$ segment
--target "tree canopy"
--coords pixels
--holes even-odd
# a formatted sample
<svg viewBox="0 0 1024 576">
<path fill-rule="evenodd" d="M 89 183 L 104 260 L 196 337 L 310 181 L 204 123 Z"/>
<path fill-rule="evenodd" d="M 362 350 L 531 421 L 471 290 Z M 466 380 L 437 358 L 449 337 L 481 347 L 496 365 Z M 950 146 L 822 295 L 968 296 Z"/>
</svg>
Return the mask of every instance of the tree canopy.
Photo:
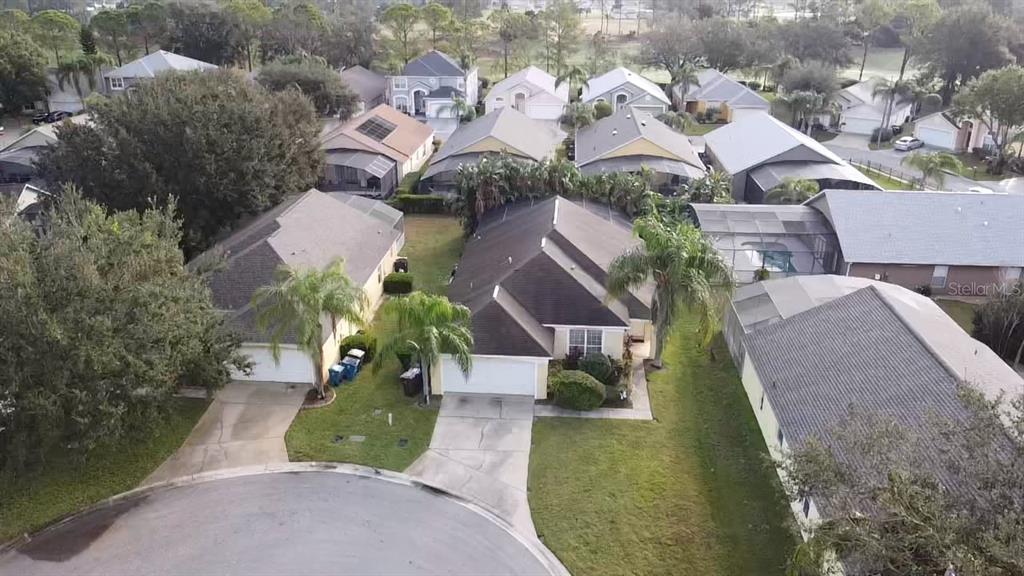
<svg viewBox="0 0 1024 576">
<path fill-rule="evenodd" d="M 45 98 L 47 90 L 46 65 L 46 57 L 42 49 L 28 36 L 14 31 L 0 31 L 0 114 L 19 110 L 23 107 Z"/>
<path fill-rule="evenodd" d="M 320 59 L 309 57 L 291 57 L 277 60 L 262 67 L 257 78 L 258 82 L 268 89 L 277 92 L 296 87 L 312 101 L 316 109 L 320 114 L 332 116 L 336 115 L 343 120 L 349 119 L 355 112 L 359 99 L 342 81 L 339 74 Z"/>
</svg>

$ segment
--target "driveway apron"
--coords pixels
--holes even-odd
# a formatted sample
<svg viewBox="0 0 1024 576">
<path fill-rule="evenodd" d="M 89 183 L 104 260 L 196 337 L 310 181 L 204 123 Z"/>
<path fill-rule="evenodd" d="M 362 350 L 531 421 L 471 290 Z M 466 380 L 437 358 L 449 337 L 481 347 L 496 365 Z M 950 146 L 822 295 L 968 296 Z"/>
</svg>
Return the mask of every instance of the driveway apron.
<svg viewBox="0 0 1024 576">
<path fill-rule="evenodd" d="M 527 481 L 534 412 L 534 399 L 530 397 L 463 394 L 446 394 L 443 399 L 429 449 L 405 472 L 430 484 L 480 503 L 510 523 L 523 535 L 536 537 L 527 499 Z"/>
<path fill-rule="evenodd" d="M 144 481 L 144 485 L 220 469 L 288 462 L 284 436 L 302 404 L 308 385 L 267 382 L 231 382 L 217 393 L 216 397 L 183 444 L 176 452 Z"/>
</svg>

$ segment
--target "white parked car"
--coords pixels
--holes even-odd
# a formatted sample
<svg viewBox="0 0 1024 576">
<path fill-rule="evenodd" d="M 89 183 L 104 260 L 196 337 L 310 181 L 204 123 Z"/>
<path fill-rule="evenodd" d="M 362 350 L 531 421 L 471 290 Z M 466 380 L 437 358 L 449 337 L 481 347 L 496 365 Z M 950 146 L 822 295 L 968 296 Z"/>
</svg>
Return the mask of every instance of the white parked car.
<svg viewBox="0 0 1024 576">
<path fill-rule="evenodd" d="M 910 136 L 906 136 L 898 139 L 894 144 L 894 149 L 898 151 L 908 151 L 919 148 L 924 147 L 924 142 L 916 137 Z"/>
</svg>

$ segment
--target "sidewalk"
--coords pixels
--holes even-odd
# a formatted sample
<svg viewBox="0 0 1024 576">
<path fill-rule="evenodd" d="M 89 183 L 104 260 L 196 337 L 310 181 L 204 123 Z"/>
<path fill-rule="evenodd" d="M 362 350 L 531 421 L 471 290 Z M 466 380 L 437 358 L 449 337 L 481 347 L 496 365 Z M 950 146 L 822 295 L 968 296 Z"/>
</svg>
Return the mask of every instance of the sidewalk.
<svg viewBox="0 0 1024 576">
<path fill-rule="evenodd" d="M 600 419 L 641 420 L 649 421 L 653 420 L 646 376 L 644 369 L 644 361 L 649 358 L 650 342 L 632 344 L 631 349 L 633 356 L 633 364 L 631 374 L 632 391 L 631 396 L 632 408 L 600 408 L 590 411 L 576 411 L 549 404 L 535 406 L 534 412 L 536 417 L 572 417 L 577 418 Z"/>
</svg>

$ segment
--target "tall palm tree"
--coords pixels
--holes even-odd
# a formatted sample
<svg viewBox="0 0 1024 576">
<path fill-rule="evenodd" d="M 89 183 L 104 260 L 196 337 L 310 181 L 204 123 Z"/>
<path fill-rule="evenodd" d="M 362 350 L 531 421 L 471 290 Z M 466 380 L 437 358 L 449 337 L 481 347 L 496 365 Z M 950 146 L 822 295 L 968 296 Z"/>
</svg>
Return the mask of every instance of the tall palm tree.
<svg viewBox="0 0 1024 576">
<path fill-rule="evenodd" d="M 654 354 L 654 365 L 660 366 L 665 342 L 681 305 L 698 315 L 698 334 L 703 346 L 708 346 L 718 328 L 725 301 L 732 290 L 733 282 L 729 268 L 712 244 L 698 229 L 688 223 L 674 223 L 664 222 L 654 214 L 637 219 L 633 230 L 643 240 L 643 244 L 628 251 L 613 261 L 608 274 L 607 286 L 610 296 L 617 297 L 624 295 L 628 290 L 642 286 L 653 279 L 655 290 L 653 309 L 656 332 Z"/>
<path fill-rule="evenodd" d="M 568 127 L 570 132 L 574 135 L 578 130 L 590 126 L 595 120 L 594 108 L 589 104 L 578 102 L 573 102 L 567 105 L 561 119 L 562 123 Z"/>
<path fill-rule="evenodd" d="M 577 91 L 582 87 L 588 85 L 589 77 L 586 71 L 581 67 L 577 65 L 572 65 L 556 78 L 556 88 L 565 82 L 569 85 L 570 101 L 574 101 L 578 99 Z"/>
<path fill-rule="evenodd" d="M 256 313 L 257 328 L 269 332 L 272 356 L 279 363 L 281 343 L 290 334 L 294 334 L 299 348 L 309 355 L 314 364 L 314 388 L 320 398 L 324 395 L 322 374 L 324 369 L 324 316 L 329 317 L 331 335 L 338 341 L 337 326 L 340 319 L 360 326 L 364 321 L 363 315 L 368 306 L 367 298 L 362 288 L 353 283 L 344 270 L 343 262 L 337 259 L 322 270 L 310 269 L 301 270 L 285 265 L 278 268 L 273 285 L 260 287 L 253 296 L 252 303 Z"/>
<path fill-rule="evenodd" d="M 879 130 L 876 140 L 876 145 L 881 145 L 882 135 L 885 130 L 891 123 L 891 116 L 896 99 L 913 97 L 913 90 L 909 84 L 902 83 L 898 81 L 894 83 L 886 79 L 878 78 L 872 89 L 872 97 L 876 99 L 882 98 L 884 103 L 883 113 Z"/>
<path fill-rule="evenodd" d="M 786 104 L 792 112 L 792 125 L 797 128 L 801 128 L 801 124 L 805 124 L 806 133 L 810 134 L 812 123 L 809 118 L 817 113 L 827 111 L 830 106 L 824 95 L 813 91 L 805 90 L 797 90 L 779 96 L 778 99 Z"/>
<path fill-rule="evenodd" d="M 476 116 L 476 109 L 464 99 L 459 97 L 454 97 L 451 103 L 441 108 L 440 111 L 445 111 L 450 113 L 453 117 L 458 118 L 460 124 L 472 121 Z"/>
<path fill-rule="evenodd" d="M 472 367 L 473 338 L 470 326 L 470 310 L 463 305 L 452 303 L 445 297 L 416 291 L 405 297 L 399 297 L 386 301 L 381 310 L 382 318 L 389 328 L 379 348 L 378 354 L 382 359 L 396 353 L 406 352 L 411 353 L 423 376 L 425 401 L 429 403 L 431 366 L 439 362 L 442 354 L 450 355 L 464 375 L 468 375 Z M 373 369 L 377 371 L 382 363 L 378 362 Z"/>
<path fill-rule="evenodd" d="M 680 133 L 685 133 L 686 129 L 695 123 L 694 117 L 690 114 L 684 111 L 675 112 L 669 111 L 659 115 L 655 118 Z"/>
<path fill-rule="evenodd" d="M 97 87 L 97 76 L 104 66 L 109 66 L 113 64 L 113 59 L 108 55 L 100 53 L 91 54 L 81 53 L 71 60 L 63 62 L 58 66 L 56 77 L 59 88 L 63 90 L 66 83 L 70 82 L 80 100 L 84 103 L 82 81 L 83 77 L 90 91 L 95 91 Z"/>
<path fill-rule="evenodd" d="M 949 153 L 943 152 L 926 153 L 915 152 L 903 159 L 901 163 L 922 171 L 922 183 L 926 185 L 930 179 L 935 182 L 937 188 L 942 188 L 945 180 L 946 171 L 960 172 L 964 167 L 957 157 Z"/>
<path fill-rule="evenodd" d="M 713 203 L 724 204 L 733 202 L 731 177 L 724 171 L 712 170 L 703 176 L 690 180 L 683 186 L 682 197 L 687 203 Z"/>
<path fill-rule="evenodd" d="M 812 197 L 819 192 L 819 186 L 816 182 L 812 180 L 789 178 L 784 178 L 782 182 L 765 195 L 764 200 L 766 204 L 800 204 Z"/>
<path fill-rule="evenodd" d="M 671 72 L 671 84 L 667 89 L 669 98 L 671 99 L 671 85 L 679 85 L 680 88 L 681 102 L 685 102 L 686 96 L 689 90 L 693 86 L 700 86 L 699 75 L 699 69 L 693 62 L 685 61 L 677 67 Z"/>
</svg>

